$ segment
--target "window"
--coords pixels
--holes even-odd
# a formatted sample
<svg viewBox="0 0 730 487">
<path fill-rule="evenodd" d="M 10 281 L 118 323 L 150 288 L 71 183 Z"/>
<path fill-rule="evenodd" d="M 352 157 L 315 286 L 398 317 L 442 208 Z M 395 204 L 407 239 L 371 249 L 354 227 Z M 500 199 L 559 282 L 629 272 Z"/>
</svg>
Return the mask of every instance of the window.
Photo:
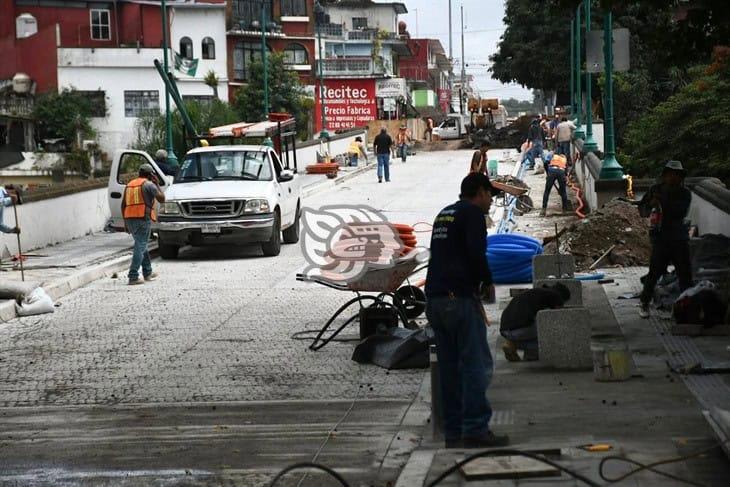
<svg viewBox="0 0 730 487">
<path fill-rule="evenodd" d="M 110 10 L 92 9 L 90 12 L 90 31 L 92 40 L 111 40 L 110 29 Z"/>
<path fill-rule="evenodd" d="M 353 30 L 356 30 L 367 29 L 368 25 L 366 17 L 353 17 L 352 20 L 352 26 Z"/>
<path fill-rule="evenodd" d="M 233 54 L 234 76 L 235 80 L 241 80 L 245 81 L 249 80 L 251 63 L 255 60 L 261 61 L 261 45 L 257 43 L 239 42 L 235 45 Z M 267 48 L 270 53 L 270 49 L 267 45 Z"/>
<path fill-rule="evenodd" d="M 91 105 L 91 110 L 90 117 L 105 118 L 107 114 L 106 111 L 106 103 L 105 92 L 101 90 L 88 91 L 74 90 L 74 93 L 78 94 L 88 100 Z"/>
<path fill-rule="evenodd" d="M 262 0 L 232 0 L 232 15 L 234 23 L 242 30 L 260 30 L 260 26 L 256 28 L 252 26 L 253 21 L 261 22 Z M 273 20 L 272 14 L 273 10 L 273 0 L 267 0 L 267 7 L 268 19 L 265 20 L 269 22 Z"/>
<path fill-rule="evenodd" d="M 124 91 L 125 117 L 140 117 L 146 115 L 159 113 L 160 109 L 159 100 L 159 91 L 156 90 L 152 91 Z"/>
<path fill-rule="evenodd" d="M 281 16 L 307 16 L 306 1 L 304 0 L 281 0 Z"/>
<path fill-rule="evenodd" d="M 293 43 L 289 44 L 283 52 L 284 60 L 285 65 L 302 65 L 309 64 L 307 51 L 301 44 Z"/>
<path fill-rule="evenodd" d="M 193 60 L 193 45 L 192 40 L 188 37 L 184 37 L 180 39 L 179 47 L 180 45 L 180 56 L 184 59 Z"/>
<path fill-rule="evenodd" d="M 203 106 L 209 106 L 215 97 L 211 95 L 183 95 L 182 98 L 184 102 L 196 102 Z"/>
<path fill-rule="evenodd" d="M 117 174 L 117 182 L 121 184 L 126 184 L 138 176 L 139 167 L 143 164 L 150 162 L 143 156 L 135 153 L 124 153 L 121 157 Z"/>
<path fill-rule="evenodd" d="M 215 59 L 215 43 L 213 39 L 209 37 L 205 37 L 202 41 L 202 59 Z"/>
<path fill-rule="evenodd" d="M 261 181 L 272 181 L 271 167 L 264 151 L 251 151 L 231 150 L 229 151 L 200 152 L 187 155 L 175 180 L 176 182 L 221 179 L 234 179 Z"/>
</svg>

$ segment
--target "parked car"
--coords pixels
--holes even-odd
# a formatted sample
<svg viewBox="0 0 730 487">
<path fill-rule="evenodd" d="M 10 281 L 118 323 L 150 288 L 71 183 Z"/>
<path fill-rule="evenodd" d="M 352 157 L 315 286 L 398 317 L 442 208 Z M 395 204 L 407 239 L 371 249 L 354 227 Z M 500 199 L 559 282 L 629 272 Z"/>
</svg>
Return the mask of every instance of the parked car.
<svg viewBox="0 0 730 487">
<path fill-rule="evenodd" d="M 144 162 L 151 164 L 158 175 L 167 200 L 158 208 L 158 221 L 152 228 L 158 234 L 160 255 L 166 259 L 176 258 L 180 247 L 187 245 L 200 246 L 218 244 L 234 245 L 260 244 L 265 256 L 274 256 L 280 253 L 281 243 L 297 243 L 299 238 L 299 219 L 301 204 L 301 182 L 295 171 L 284 167 L 276 151 L 272 147 L 257 145 L 223 145 L 194 148 L 186 154 L 175 177 L 165 176 L 149 155 L 143 151 L 129 150 L 118 151 L 113 162 L 109 184 L 109 201 L 112 214 L 112 227 L 123 228 L 121 200 L 125 184 L 136 175 L 137 168 Z"/>
</svg>

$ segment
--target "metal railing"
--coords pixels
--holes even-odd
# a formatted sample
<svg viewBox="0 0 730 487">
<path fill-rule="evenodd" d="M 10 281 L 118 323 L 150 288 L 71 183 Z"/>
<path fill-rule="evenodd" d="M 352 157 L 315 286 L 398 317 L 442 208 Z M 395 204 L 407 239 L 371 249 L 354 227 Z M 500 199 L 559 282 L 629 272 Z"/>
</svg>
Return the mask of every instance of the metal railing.
<svg viewBox="0 0 730 487">
<path fill-rule="evenodd" d="M 359 75 L 382 74 L 384 70 L 374 65 L 373 59 L 365 57 L 355 57 L 351 58 L 337 58 L 321 60 L 322 66 L 322 71 L 324 75 Z"/>
<path fill-rule="evenodd" d="M 29 98 L 12 96 L 8 98 L 0 98 L 0 115 L 12 117 L 17 117 L 30 118 L 32 115 L 34 104 L 32 98 Z"/>
</svg>

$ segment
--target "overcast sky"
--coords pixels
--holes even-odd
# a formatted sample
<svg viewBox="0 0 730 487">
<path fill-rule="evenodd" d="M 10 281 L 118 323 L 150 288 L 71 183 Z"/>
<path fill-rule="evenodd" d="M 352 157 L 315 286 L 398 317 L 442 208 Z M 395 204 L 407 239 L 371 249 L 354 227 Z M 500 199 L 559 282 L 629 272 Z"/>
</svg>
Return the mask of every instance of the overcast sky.
<svg viewBox="0 0 730 487">
<path fill-rule="evenodd" d="M 491 78 L 491 74 L 487 71 L 489 67 L 489 56 L 497 50 L 497 45 L 504 28 L 502 21 L 504 14 L 504 0 L 452 0 L 453 48 L 453 56 L 455 60 L 454 71 L 457 75 L 461 73 L 461 62 L 460 7 L 464 6 L 464 16 L 466 72 L 475 76 L 475 86 L 483 96 L 532 100 L 532 92 L 517 85 L 505 85 Z M 448 20 L 448 0 L 399 0 L 406 4 L 409 13 L 399 17 L 407 23 L 411 37 L 440 39 L 448 56 L 449 49 Z"/>
</svg>

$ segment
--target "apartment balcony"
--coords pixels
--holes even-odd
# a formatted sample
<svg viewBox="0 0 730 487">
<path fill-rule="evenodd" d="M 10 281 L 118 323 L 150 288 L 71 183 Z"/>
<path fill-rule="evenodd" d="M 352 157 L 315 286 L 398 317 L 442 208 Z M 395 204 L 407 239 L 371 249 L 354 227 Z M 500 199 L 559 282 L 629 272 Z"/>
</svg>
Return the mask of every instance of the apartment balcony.
<svg viewBox="0 0 730 487">
<path fill-rule="evenodd" d="M 8 97 L 0 97 L 0 116 L 4 117 L 30 119 L 32 116 L 34 105 L 33 98 L 29 97 L 10 96 Z"/>
<path fill-rule="evenodd" d="M 389 65 L 390 63 L 379 64 L 374 62 L 371 57 L 348 57 L 346 58 L 334 58 L 321 60 L 322 70 L 323 75 L 327 77 L 364 77 L 373 76 L 392 75 L 392 69 Z"/>
</svg>

